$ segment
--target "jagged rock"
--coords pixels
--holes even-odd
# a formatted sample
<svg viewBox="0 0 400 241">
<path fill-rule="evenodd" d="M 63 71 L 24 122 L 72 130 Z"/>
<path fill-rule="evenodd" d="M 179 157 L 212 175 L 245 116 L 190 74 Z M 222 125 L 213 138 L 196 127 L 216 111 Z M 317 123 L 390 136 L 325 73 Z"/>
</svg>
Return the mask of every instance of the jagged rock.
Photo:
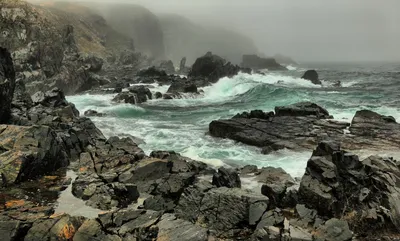
<svg viewBox="0 0 400 241">
<path fill-rule="evenodd" d="M 153 66 L 147 69 L 142 70 L 137 73 L 138 76 L 145 77 L 162 77 L 167 76 L 167 73 L 163 70 L 159 70 Z"/>
<path fill-rule="evenodd" d="M 123 103 L 127 103 L 135 105 L 140 103 L 139 102 L 137 95 L 133 93 L 126 92 L 122 92 L 115 96 L 112 101 L 114 102 Z"/>
<path fill-rule="evenodd" d="M 31 225 L 29 224 L 24 224 L 24 223 L 20 221 L 16 221 L 12 220 L 13 221 L 0 221 L 0 232 L 2 235 L 2 240 L 5 241 L 23 240 L 24 237 Z"/>
<path fill-rule="evenodd" d="M 284 107 L 277 107 L 277 113 L 274 117 L 272 114 L 262 114 L 258 112 L 252 114 L 262 118 L 264 119 L 256 118 L 234 118 L 226 120 L 217 120 L 210 123 L 209 128 L 210 134 L 215 137 L 229 138 L 243 143 L 260 147 L 272 147 L 268 151 L 274 150 L 285 149 L 283 148 L 298 150 L 310 149 L 314 147 L 319 140 L 330 139 L 336 140 L 344 138 L 344 129 L 350 124 L 322 118 L 330 115 L 323 108 L 311 103 L 299 103 L 301 104 Z"/>
<path fill-rule="evenodd" d="M 284 221 L 284 217 L 282 211 L 279 209 L 273 209 L 275 210 L 270 210 L 264 213 L 260 221 L 257 225 L 256 229 L 259 229 L 271 226 L 277 226 L 282 225 Z"/>
<path fill-rule="evenodd" d="M 100 223 L 93 219 L 89 220 L 86 220 L 79 228 L 76 232 L 73 238 L 74 241 L 94 241 L 98 240 L 111 241 L 120 241 L 121 239 L 118 235 L 114 234 L 109 234 L 104 231 Z"/>
<path fill-rule="evenodd" d="M 104 61 L 102 58 L 92 55 L 83 55 L 82 57 L 81 55 L 78 61 L 85 65 L 88 70 L 94 72 L 99 72 L 102 68 Z"/>
<path fill-rule="evenodd" d="M 227 77 L 231 77 L 235 75 L 240 71 L 240 67 L 232 65 L 230 62 L 226 63 L 226 60 L 216 55 L 214 55 L 209 51 L 207 54 L 197 59 L 193 65 L 191 70 L 188 75 L 189 80 L 198 79 L 205 79 L 204 84 L 199 86 L 209 85 L 208 84 L 217 82 L 220 78 Z"/>
<path fill-rule="evenodd" d="M 75 234 L 85 220 L 83 217 L 72 217 L 68 215 L 62 215 L 64 216 L 53 218 L 47 219 L 43 221 L 35 222 L 29 230 L 23 240 L 29 241 L 46 240 L 72 240 Z"/>
<path fill-rule="evenodd" d="M 35 105 L 40 104 L 47 107 L 55 107 L 64 106 L 68 104 L 68 102 L 66 101 L 64 93 L 59 89 L 55 88 L 51 90 L 46 92 L 38 92 L 32 96 L 32 100 Z"/>
<path fill-rule="evenodd" d="M 246 68 L 250 68 L 256 70 L 263 69 L 267 69 L 271 71 L 282 70 L 287 70 L 287 68 L 277 63 L 275 59 L 273 58 L 262 58 L 256 55 L 243 55 L 242 60 L 241 67 Z"/>
<path fill-rule="evenodd" d="M 395 183 L 400 178 L 400 171 L 396 162 L 391 159 L 372 156 L 363 161 L 359 161 L 358 156 L 341 150 L 338 145 L 327 142 L 322 142 L 318 146 L 313 155 L 308 162 L 306 172 L 302 179 L 298 193 L 300 201 L 305 204 L 308 208 L 317 210 L 318 214 L 329 217 L 335 217 L 341 215 L 349 215 L 348 221 L 355 227 L 355 231 L 372 232 L 371 226 L 365 223 L 373 222 L 376 229 L 383 226 L 387 227 L 398 228 L 400 227 L 398 220 L 400 214 L 400 210 L 397 206 L 400 195 L 400 190 Z M 383 218 L 379 220 L 372 218 L 369 214 L 372 208 L 375 212 Z"/>
<path fill-rule="evenodd" d="M 258 194 L 250 193 L 240 189 L 235 188 L 231 189 L 224 187 L 213 189 L 208 184 L 200 183 L 192 187 L 187 188 L 180 198 L 178 206 L 175 210 L 178 218 L 181 218 L 190 221 L 194 223 L 199 222 L 203 223 L 207 227 L 222 232 L 237 228 L 242 228 L 246 225 L 249 225 L 249 213 L 250 207 L 256 203 L 264 203 L 268 206 L 268 198 Z"/>
<path fill-rule="evenodd" d="M 174 74 L 175 72 L 175 68 L 173 62 L 170 60 L 166 61 L 162 61 L 159 66 L 158 68 L 163 71 L 164 71 L 168 74 Z"/>
<path fill-rule="evenodd" d="M 106 116 L 106 114 L 97 112 L 98 111 L 92 110 L 88 110 L 84 112 L 84 115 L 88 117 L 92 117 L 93 116 L 98 117 L 102 117 Z"/>
<path fill-rule="evenodd" d="M 77 197 L 86 200 L 86 204 L 92 207 L 104 210 L 108 210 L 115 207 L 122 208 L 126 207 L 131 204 L 137 201 L 139 194 L 135 185 L 129 184 L 124 184 L 117 182 L 113 182 L 112 183 L 113 179 L 109 179 L 110 183 L 105 183 L 104 177 L 103 175 L 103 180 L 100 175 L 94 174 L 81 175 L 73 182 L 72 189 L 72 193 Z"/>
<path fill-rule="evenodd" d="M 182 81 L 177 81 L 172 83 L 172 84 L 167 91 L 167 93 L 198 93 L 198 91 L 197 87 L 195 83 L 188 81 L 184 80 Z"/>
<path fill-rule="evenodd" d="M 278 116 L 308 116 L 310 115 L 315 116 L 322 119 L 326 119 L 331 118 L 328 111 L 322 107 L 314 103 L 310 102 L 300 102 L 295 104 L 287 106 L 283 106 L 275 107 L 275 115 Z"/>
<path fill-rule="evenodd" d="M 320 80 L 319 81 L 319 77 L 317 71 L 313 70 L 307 70 L 302 77 L 302 79 L 310 80 L 313 84 L 317 85 L 321 85 L 322 84 Z"/>
<path fill-rule="evenodd" d="M 214 173 L 212 180 L 212 184 L 218 187 L 238 188 L 241 188 L 241 182 L 240 178 L 238 174 L 235 170 L 229 169 L 227 169 L 223 167 L 219 168 L 217 173 Z"/>
<path fill-rule="evenodd" d="M 178 219 L 172 214 L 166 214 L 161 217 L 160 222 L 156 225 L 159 229 L 158 233 L 157 240 L 170 240 L 191 241 L 208 241 L 208 233 L 207 229 L 201 227 L 184 220 Z"/>
<path fill-rule="evenodd" d="M 347 222 L 343 220 L 339 220 L 335 218 L 327 221 L 324 225 L 320 226 L 316 231 L 314 235 L 314 239 L 318 241 L 347 241 L 352 240 L 353 234 L 350 230 Z"/>
<path fill-rule="evenodd" d="M 162 96 L 162 93 L 158 92 L 155 93 L 155 98 L 158 99 L 162 98 L 163 94 Z"/>
<path fill-rule="evenodd" d="M 253 118 L 262 119 L 268 120 L 269 118 L 274 116 L 275 115 L 274 112 L 264 112 L 261 110 L 253 110 L 249 112 L 244 112 L 236 115 L 232 118 L 244 118 L 249 119 Z"/>
<path fill-rule="evenodd" d="M 138 101 L 138 103 L 142 103 L 147 101 L 148 99 L 152 99 L 152 94 L 150 90 L 144 86 L 133 86 L 128 88 L 129 92 L 132 93 L 136 94 Z"/>
<path fill-rule="evenodd" d="M 240 173 L 243 175 L 244 174 L 248 174 L 257 173 L 258 171 L 258 167 L 255 165 L 247 165 L 242 168 L 241 169 Z"/>
<path fill-rule="evenodd" d="M 0 145 L 1 153 L 0 172 L 3 180 L 3 184 L 12 183 L 18 183 L 44 175 L 56 170 L 69 164 L 65 150 L 64 144 L 50 128 L 45 126 L 36 126 L 28 127 L 5 125 L 0 125 Z"/>
<path fill-rule="evenodd" d="M 11 112 L 11 105 L 14 93 L 15 85 L 15 74 L 13 62 L 10 54 L 8 50 L 0 47 L 0 123 L 5 123 L 9 120 Z"/>
</svg>

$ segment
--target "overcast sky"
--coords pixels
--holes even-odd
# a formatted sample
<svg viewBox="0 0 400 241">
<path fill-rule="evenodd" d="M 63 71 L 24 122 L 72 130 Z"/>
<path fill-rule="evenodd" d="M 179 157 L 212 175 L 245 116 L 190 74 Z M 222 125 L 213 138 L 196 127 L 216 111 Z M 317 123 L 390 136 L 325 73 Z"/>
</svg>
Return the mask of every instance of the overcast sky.
<svg viewBox="0 0 400 241">
<path fill-rule="evenodd" d="M 400 59 L 400 0 L 252 0 L 122 0 L 126 2 L 140 3 L 156 13 L 175 13 L 183 15 L 195 21 L 228 27 L 241 32 L 252 38 L 261 51 L 269 55 L 280 53 L 288 55 L 300 61 L 344 61 L 373 60 L 379 61 L 386 60 L 391 61 Z"/>
</svg>

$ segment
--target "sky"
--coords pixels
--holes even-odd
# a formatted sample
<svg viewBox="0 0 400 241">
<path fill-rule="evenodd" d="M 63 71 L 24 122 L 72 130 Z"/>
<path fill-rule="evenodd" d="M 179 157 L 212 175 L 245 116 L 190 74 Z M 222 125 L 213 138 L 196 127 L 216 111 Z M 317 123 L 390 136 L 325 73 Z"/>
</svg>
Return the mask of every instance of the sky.
<svg viewBox="0 0 400 241">
<path fill-rule="evenodd" d="M 400 61 L 400 0 L 265 0 L 119 0 L 121 1 L 141 4 L 156 13 L 173 13 L 182 15 L 198 23 L 218 25 L 243 33 L 253 39 L 260 51 L 268 55 L 279 53 L 287 55 L 299 61 Z M 108 0 L 96 0 L 103 3 Z"/>
</svg>

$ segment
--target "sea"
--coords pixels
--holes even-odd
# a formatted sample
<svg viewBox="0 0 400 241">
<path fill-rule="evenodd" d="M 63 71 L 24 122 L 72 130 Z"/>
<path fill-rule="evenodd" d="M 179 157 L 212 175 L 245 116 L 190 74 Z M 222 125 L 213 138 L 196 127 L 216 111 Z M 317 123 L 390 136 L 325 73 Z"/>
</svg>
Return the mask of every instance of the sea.
<svg viewBox="0 0 400 241">
<path fill-rule="evenodd" d="M 107 117 L 90 117 L 106 137 L 131 135 L 143 140 L 139 146 L 148 154 L 155 150 L 163 150 L 174 151 L 193 159 L 204 162 L 215 167 L 225 166 L 236 167 L 247 165 L 256 165 L 261 168 L 266 166 L 281 167 L 294 177 L 301 177 L 304 173 L 306 165 L 312 151 L 298 152 L 283 150 L 267 155 L 262 155 L 260 149 L 230 140 L 211 137 L 208 133 L 209 123 L 214 120 L 233 117 L 235 114 L 256 109 L 266 111 L 273 111 L 274 107 L 292 104 L 303 101 L 311 101 L 325 107 L 336 120 L 351 122 L 356 111 L 363 109 L 368 109 L 384 115 L 390 115 L 400 121 L 400 63 L 309 63 L 296 66 L 287 66 L 289 70 L 280 72 L 266 72 L 262 74 L 249 74 L 241 73 L 231 78 L 223 78 L 213 85 L 201 88 L 204 92 L 200 95 L 186 95 L 181 99 L 163 100 L 165 99 L 151 100 L 139 105 L 112 103 L 115 94 L 107 94 L 97 95 L 87 94 L 68 96 L 67 100 L 75 104 L 81 114 L 90 109 L 107 114 Z M 322 82 L 322 86 L 313 84 L 307 80 L 301 79 L 302 74 L 309 69 L 316 69 Z M 150 89 L 153 93 L 158 92 L 165 93 L 169 86 L 165 85 L 151 84 Z M 334 87 L 337 81 L 342 83 L 342 87 Z"/>
</svg>

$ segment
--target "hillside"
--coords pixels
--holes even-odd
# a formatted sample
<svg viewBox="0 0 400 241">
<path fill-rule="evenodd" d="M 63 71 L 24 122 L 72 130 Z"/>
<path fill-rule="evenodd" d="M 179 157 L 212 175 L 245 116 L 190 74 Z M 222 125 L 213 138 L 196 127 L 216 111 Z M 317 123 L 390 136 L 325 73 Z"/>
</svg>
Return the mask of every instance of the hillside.
<svg viewBox="0 0 400 241">
<path fill-rule="evenodd" d="M 257 48 L 251 39 L 238 33 L 221 28 L 209 26 L 205 27 L 192 22 L 184 17 L 176 15 L 162 15 L 159 16 L 164 34 L 164 39 L 167 58 L 172 60 L 176 63 L 179 63 L 180 59 L 186 56 L 189 64 L 193 63 L 196 58 L 203 55 L 208 51 L 210 51 L 239 65 L 243 54 L 254 54 L 258 53 Z"/>
</svg>

